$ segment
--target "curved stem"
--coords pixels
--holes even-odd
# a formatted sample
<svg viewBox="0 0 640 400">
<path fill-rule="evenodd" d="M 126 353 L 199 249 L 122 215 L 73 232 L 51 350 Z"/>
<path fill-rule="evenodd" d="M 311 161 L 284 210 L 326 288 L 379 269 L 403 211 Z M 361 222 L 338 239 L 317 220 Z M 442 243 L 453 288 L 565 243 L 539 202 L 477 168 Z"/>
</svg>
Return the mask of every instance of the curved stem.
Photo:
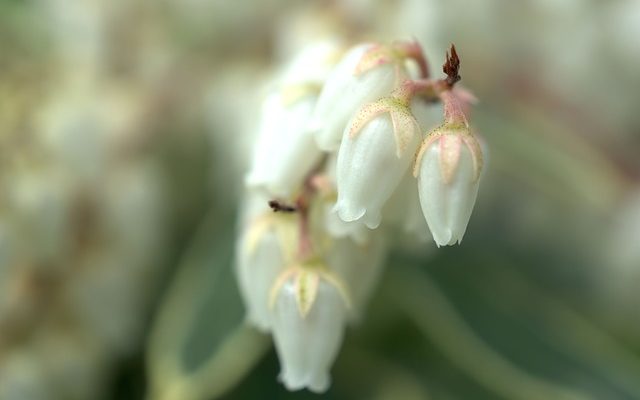
<svg viewBox="0 0 640 400">
<path fill-rule="evenodd" d="M 448 90 L 448 86 L 444 80 L 424 79 L 420 79 L 418 80 L 406 80 L 392 92 L 391 96 L 405 105 L 408 106 L 415 96 L 419 96 L 428 101 L 436 101 L 440 99 L 440 92 Z"/>
<path fill-rule="evenodd" d="M 429 77 L 430 73 L 428 64 L 425 57 L 421 47 L 417 41 L 413 41 L 411 42 L 400 42 L 394 43 L 393 47 L 402 53 L 407 57 L 414 60 L 418 65 L 421 74 L 421 78 L 425 79 Z"/>
<path fill-rule="evenodd" d="M 459 125 L 463 125 L 468 127 L 468 122 L 464 113 L 462 105 L 460 101 L 457 96 L 455 96 L 452 90 L 445 90 L 441 92 L 440 91 L 439 96 L 443 103 L 444 107 L 444 115 L 445 123 Z"/>
</svg>

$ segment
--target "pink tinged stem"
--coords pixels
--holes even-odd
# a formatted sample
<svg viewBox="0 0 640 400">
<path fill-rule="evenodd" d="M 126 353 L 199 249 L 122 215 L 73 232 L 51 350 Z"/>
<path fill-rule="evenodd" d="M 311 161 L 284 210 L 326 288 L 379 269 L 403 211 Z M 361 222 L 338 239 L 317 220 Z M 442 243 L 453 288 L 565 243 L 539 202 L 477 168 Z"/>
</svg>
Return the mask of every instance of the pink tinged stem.
<svg viewBox="0 0 640 400">
<path fill-rule="evenodd" d="M 305 183 L 303 191 L 296 201 L 296 207 L 299 212 L 299 226 L 298 249 L 298 254 L 299 260 L 303 261 L 309 259 L 313 254 L 313 247 L 309 224 L 309 202 L 315 191 L 310 181 L 311 177 L 310 175 Z"/>
<path fill-rule="evenodd" d="M 428 100 L 438 100 L 441 92 L 448 90 L 448 86 L 444 80 L 424 79 L 420 79 L 418 80 L 406 80 L 393 91 L 391 96 L 405 105 L 409 105 L 414 96 L 418 95 Z"/>
<path fill-rule="evenodd" d="M 450 90 L 446 90 L 439 93 L 439 97 L 443 103 L 444 109 L 444 115 L 445 123 L 449 124 L 462 125 L 468 127 L 468 122 L 464 113 L 462 105 L 459 100 L 457 96 Z"/>
<path fill-rule="evenodd" d="M 417 41 L 410 42 L 397 42 L 393 44 L 393 47 L 402 53 L 408 58 L 413 59 L 417 63 L 420 70 L 421 78 L 428 78 L 430 74 L 429 68 L 428 64 L 421 47 Z"/>
<path fill-rule="evenodd" d="M 309 228 L 308 214 L 309 213 L 305 212 L 300 214 L 299 231 L 299 243 L 298 252 L 300 260 L 305 260 L 311 257 L 313 253 L 313 248 L 311 240 Z"/>
<path fill-rule="evenodd" d="M 406 80 L 400 85 L 392 92 L 391 97 L 397 100 L 404 105 L 408 106 L 416 93 L 418 89 L 418 81 Z"/>
</svg>

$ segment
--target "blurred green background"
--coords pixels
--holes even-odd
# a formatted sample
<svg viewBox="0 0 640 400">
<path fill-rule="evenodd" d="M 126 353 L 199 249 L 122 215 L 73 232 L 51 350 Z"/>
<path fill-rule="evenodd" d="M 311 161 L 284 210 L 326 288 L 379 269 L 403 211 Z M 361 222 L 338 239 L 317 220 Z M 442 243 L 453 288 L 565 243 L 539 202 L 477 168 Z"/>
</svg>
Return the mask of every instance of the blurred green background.
<svg viewBox="0 0 640 400">
<path fill-rule="evenodd" d="M 139 0 L 0 0 L 0 399 L 304 399 L 640 399 L 640 151 L 640 2 L 634 0 L 582 1 L 343 0 L 306 2 L 287 0 Z M 243 311 L 232 271 L 236 212 L 262 94 L 270 74 L 304 44 L 327 35 L 385 41 L 414 38 L 421 42 L 436 74 L 448 44 L 454 42 L 462 60 L 462 83 L 481 99 L 470 120 L 487 142 L 488 161 L 475 210 L 461 247 L 395 249 L 363 323 L 349 330 L 333 371 L 333 387 L 323 396 L 286 392 L 277 381 L 279 366 L 269 339 L 242 325 Z"/>
</svg>

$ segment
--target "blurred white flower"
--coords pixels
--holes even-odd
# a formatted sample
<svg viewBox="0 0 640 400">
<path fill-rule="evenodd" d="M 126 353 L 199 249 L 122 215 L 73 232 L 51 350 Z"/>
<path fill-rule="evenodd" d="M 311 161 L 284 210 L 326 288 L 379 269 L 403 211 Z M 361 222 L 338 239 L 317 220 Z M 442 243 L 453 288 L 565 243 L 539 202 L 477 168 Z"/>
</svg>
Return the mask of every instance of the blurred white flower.
<svg viewBox="0 0 640 400">
<path fill-rule="evenodd" d="M 296 217 L 292 215 L 268 212 L 249 223 L 238 244 L 236 266 L 240 289 L 247 309 L 247 321 L 262 331 L 268 331 L 270 327 L 270 321 L 268 301 L 271 288 L 279 274 L 291 260 L 292 249 L 295 244 Z"/>
<path fill-rule="evenodd" d="M 340 41 L 333 39 L 328 39 L 313 42 L 302 48 L 284 68 L 280 75 L 279 81 L 283 87 L 301 84 L 311 84 L 322 85 L 340 59 L 344 51 Z"/>
<path fill-rule="evenodd" d="M 324 81 L 341 54 L 340 47 L 336 41 L 321 41 L 305 48 L 286 66 L 278 79 L 278 88 L 265 99 L 261 114 L 261 121 L 252 165 L 246 181 L 249 186 L 263 189 L 273 197 L 291 198 L 299 188 L 307 174 L 319 160 L 321 153 L 307 127 Z"/>
<path fill-rule="evenodd" d="M 262 189 L 274 197 L 291 198 L 300 186 L 308 173 L 319 160 L 321 153 L 317 147 L 310 132 L 306 128 L 309 119 L 315 103 L 317 91 L 310 87 L 308 92 L 299 94 L 300 98 L 290 104 L 285 92 L 271 94 L 266 100 L 262 112 L 262 121 L 254 153 L 253 163 L 246 180 L 247 186 Z"/>
</svg>

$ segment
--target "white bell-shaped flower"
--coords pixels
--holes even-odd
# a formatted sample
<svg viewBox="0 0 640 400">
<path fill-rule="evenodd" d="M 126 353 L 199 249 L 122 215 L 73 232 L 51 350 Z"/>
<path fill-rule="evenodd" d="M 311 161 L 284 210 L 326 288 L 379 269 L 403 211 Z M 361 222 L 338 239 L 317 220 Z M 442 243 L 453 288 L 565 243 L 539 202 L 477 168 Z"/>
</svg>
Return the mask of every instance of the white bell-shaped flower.
<svg viewBox="0 0 640 400">
<path fill-rule="evenodd" d="M 316 101 L 316 93 L 312 90 L 308 92 L 295 93 L 298 98 L 292 100 L 287 98 L 287 94 L 283 91 L 271 94 L 266 100 L 262 112 L 262 121 L 254 153 L 252 166 L 246 180 L 247 186 L 264 190 L 272 196 L 276 197 L 289 198 L 298 190 L 307 174 L 320 159 L 321 153 L 317 147 L 311 134 L 307 129 L 307 124 Z"/>
<path fill-rule="evenodd" d="M 425 217 L 437 246 L 459 244 L 463 237 L 476 200 L 483 161 L 482 154 L 479 143 L 465 124 L 446 124 L 430 133 L 417 153 L 414 174 L 417 178 L 421 205 Z"/>
<path fill-rule="evenodd" d="M 281 85 L 285 87 L 295 85 L 307 85 L 312 84 L 321 87 L 342 56 L 344 51 L 343 45 L 337 40 L 330 38 L 329 39 L 316 41 L 308 44 L 298 52 L 288 64 L 284 66 L 278 79 Z"/>
<path fill-rule="evenodd" d="M 339 151 L 336 170 L 338 196 L 335 211 L 344 222 L 361 221 L 371 229 L 377 228 L 381 221 L 381 209 L 397 187 L 411 163 L 420 139 L 420 129 L 408 106 L 393 98 L 384 98 L 376 102 L 368 104 L 355 115 L 346 129 Z"/>
<path fill-rule="evenodd" d="M 281 365 L 280 379 L 288 390 L 299 390 L 305 388 L 318 393 L 326 391 L 330 385 L 330 376 L 329 371 L 336 357 L 342 341 L 349 307 L 349 301 L 341 281 L 319 266 L 308 268 L 293 268 L 283 273 L 273 288 L 271 299 L 272 311 L 272 328 L 276 349 Z"/>
<path fill-rule="evenodd" d="M 269 294 L 272 286 L 279 275 L 291 261 L 295 245 L 296 225 L 296 215 L 274 213 L 269 211 L 250 222 L 237 243 L 237 253 L 236 270 L 241 294 L 247 309 L 247 322 L 253 325 L 261 331 L 268 331 L 270 327 Z"/>
<path fill-rule="evenodd" d="M 261 189 L 274 197 L 290 198 L 299 188 L 307 174 L 320 159 L 321 153 L 316 144 L 312 134 L 307 128 L 319 94 L 326 78 L 338 60 L 341 53 L 341 46 L 336 41 L 323 41 L 311 45 L 304 49 L 286 66 L 278 79 L 278 88 L 266 98 L 261 113 L 261 120 L 251 168 L 246 180 L 248 186 Z"/>
<path fill-rule="evenodd" d="M 348 51 L 329 76 L 321 92 L 309 126 L 314 133 L 317 144 L 323 151 L 334 151 L 338 149 L 346 126 L 350 119 L 363 105 L 377 100 L 390 94 L 404 76 L 408 74 L 405 64 L 405 58 L 394 54 L 388 46 L 368 43 L 359 45 Z"/>
<path fill-rule="evenodd" d="M 237 224 L 236 228 L 238 232 L 242 232 L 253 222 L 264 214 L 273 209 L 269 205 L 269 201 L 274 199 L 263 192 L 246 190 L 240 200 L 237 217 Z"/>
</svg>

